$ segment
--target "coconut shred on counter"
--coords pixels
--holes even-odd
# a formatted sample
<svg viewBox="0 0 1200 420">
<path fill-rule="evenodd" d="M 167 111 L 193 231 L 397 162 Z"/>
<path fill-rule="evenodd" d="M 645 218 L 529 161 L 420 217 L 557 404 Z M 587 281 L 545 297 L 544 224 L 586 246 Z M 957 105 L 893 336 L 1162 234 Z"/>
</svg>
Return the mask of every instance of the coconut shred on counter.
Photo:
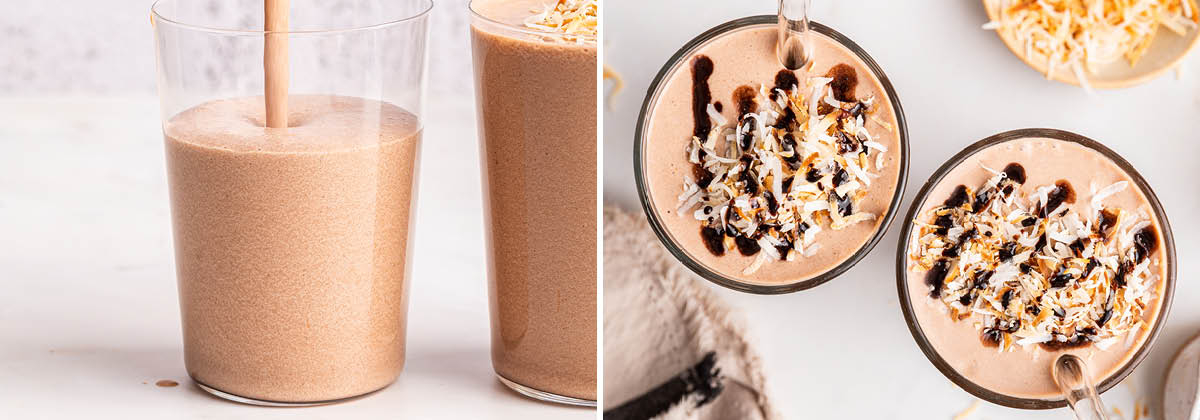
<svg viewBox="0 0 1200 420">
<path fill-rule="evenodd" d="M 992 176 L 975 189 L 959 184 L 942 205 L 930 208 L 913 221 L 916 231 L 908 244 L 910 270 L 924 271 L 930 298 L 941 302 L 952 320 L 971 319 L 984 344 L 998 347 L 998 351 L 1031 350 L 1033 345 L 1053 350 L 1093 345 L 1104 351 L 1117 342 L 1134 340 L 1139 330 L 1147 327 L 1144 315 L 1155 297 L 1160 275 L 1150 266 L 1158 246 L 1158 236 L 1147 213 L 1105 205 L 1105 200 L 1132 187 L 1127 179 L 1104 186 L 1092 186 L 1087 202 L 1092 214 L 1077 212 L 1076 200 L 1084 199 L 1067 180 L 1022 188 L 1026 181 L 1025 168 L 1012 162 L 1000 170 L 984 167 Z"/>
<path fill-rule="evenodd" d="M 751 274 L 770 261 L 793 261 L 821 253 L 820 234 L 825 229 L 839 230 L 881 216 L 863 210 L 860 205 L 885 162 L 886 147 L 875 140 L 871 127 L 891 130 L 890 124 L 874 117 L 876 97 L 856 99 L 845 91 L 846 79 L 854 77 L 854 69 L 844 63 L 834 66 L 825 77 L 807 77 L 802 88 L 793 72 L 782 70 L 776 75 L 774 87 L 761 83 L 757 89 L 744 85 L 734 91 L 738 118 L 729 122 L 721 113 L 721 103 L 707 103 L 708 124 L 699 124 L 685 152 L 693 174 L 685 176 L 678 206 L 679 215 L 700 220 L 703 243 L 713 255 L 722 256 L 735 250 L 745 256 L 757 256 L 741 273 Z M 707 57 L 699 56 L 693 66 L 702 70 Z"/>
</svg>

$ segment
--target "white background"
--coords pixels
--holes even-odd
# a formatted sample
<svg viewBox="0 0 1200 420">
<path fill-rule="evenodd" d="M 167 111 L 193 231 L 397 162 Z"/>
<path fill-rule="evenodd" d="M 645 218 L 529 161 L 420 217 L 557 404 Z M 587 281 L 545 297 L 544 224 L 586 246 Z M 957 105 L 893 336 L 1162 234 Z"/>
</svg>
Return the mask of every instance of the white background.
<svg viewBox="0 0 1200 420">
<path fill-rule="evenodd" d="M 466 1 L 438 1 L 432 16 L 430 96 L 427 103 L 405 370 L 394 385 L 366 398 L 331 406 L 297 409 L 260 408 L 230 403 L 209 396 L 191 385 L 184 369 L 158 104 L 155 94 L 152 33 L 148 16 L 150 0 L 60 1 L 0 0 L 0 415 L 0 419 L 79 418 L 130 419 L 347 418 L 460 419 L 591 419 L 594 411 L 546 404 L 521 397 L 500 385 L 492 376 L 474 106 L 471 83 Z M 153 384 L 160 379 L 178 380 L 180 387 L 160 388 Z"/>
<path fill-rule="evenodd" d="M 0 0 L 0 95 L 33 95 L 56 94 L 103 95 L 155 94 L 155 69 L 150 7 L 154 0 Z M 434 0 L 435 7 L 430 19 L 430 93 L 463 94 L 458 88 L 471 81 L 467 0 Z M 235 0 L 247 10 L 261 6 L 263 0 Z M 331 10 L 339 7 L 340 0 L 326 1 Z M 198 2 L 216 2 L 212 0 L 187 0 Z"/>
<path fill-rule="evenodd" d="M 1200 164 L 1200 53 L 1188 58 L 1182 81 L 1173 72 L 1142 86 L 1089 97 L 1078 88 L 1045 80 L 1010 53 L 993 32 L 979 29 L 988 20 L 979 0 L 876 1 L 814 0 L 811 16 L 853 39 L 878 61 L 893 83 L 908 120 L 912 156 L 908 185 L 899 220 L 917 191 L 937 166 L 967 145 L 992 134 L 1015 128 L 1050 127 L 1073 131 L 1105 143 L 1134 164 L 1157 192 L 1172 222 L 1180 262 L 1174 307 L 1154 351 L 1126 381 L 1104 395 L 1104 401 L 1119 408 L 1129 420 L 1138 399 L 1158 407 L 1165 366 L 1175 351 L 1200 329 L 1200 287 L 1195 285 L 1197 215 L 1200 211 Z M 919 351 L 905 324 L 898 302 L 894 266 L 899 219 L 873 252 L 845 275 L 813 290 L 780 296 L 752 296 L 709 285 L 746 313 L 752 334 L 757 337 L 775 400 L 787 418 L 948 418 L 972 405 L 974 398 L 945 379 Z M 604 62 L 624 76 L 626 86 L 604 114 L 604 165 L 605 199 L 630 210 L 641 211 L 633 181 L 632 154 L 635 121 L 651 79 L 676 49 L 698 34 L 725 21 L 749 15 L 774 13 L 774 0 L 696 2 L 691 0 L 630 1 L 608 0 Z M 974 418 L 1071 418 L 1067 411 L 1026 412 L 983 403 Z"/>
</svg>

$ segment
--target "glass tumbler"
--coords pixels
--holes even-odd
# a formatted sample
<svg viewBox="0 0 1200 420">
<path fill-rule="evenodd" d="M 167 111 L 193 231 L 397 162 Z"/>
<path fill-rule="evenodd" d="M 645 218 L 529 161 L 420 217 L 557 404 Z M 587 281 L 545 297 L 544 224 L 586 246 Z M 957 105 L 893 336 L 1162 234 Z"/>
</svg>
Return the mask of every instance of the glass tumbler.
<svg viewBox="0 0 1200 420">
<path fill-rule="evenodd" d="M 474 65 L 489 263 L 489 283 L 493 367 L 500 380 L 511 388 L 533 398 L 567 404 L 594 406 L 596 397 L 597 275 L 597 118 L 597 46 L 595 36 L 567 35 L 533 31 L 504 18 L 529 13 L 528 3 L 475 0 L 471 4 L 471 36 Z"/>
<path fill-rule="evenodd" d="M 942 164 L 923 185 L 913 200 L 904 220 L 897 242 L 896 259 L 897 287 L 900 306 L 911 334 L 922 352 L 939 371 L 961 389 L 991 403 L 1019 409 L 1054 409 L 1070 405 L 1079 419 L 1099 418 L 1104 410 L 1099 403 L 1099 395 L 1114 387 L 1129 375 L 1149 355 L 1165 324 L 1172 305 L 1177 274 L 1175 242 L 1165 210 L 1150 185 L 1129 162 L 1117 153 L 1099 142 L 1075 133 L 1049 128 L 1027 128 L 1007 131 L 987 137 L 968 146 Z M 1055 359 L 1043 359 L 1040 363 L 1048 366 L 1044 372 L 1034 369 L 1006 372 L 1011 381 L 1026 381 L 1022 387 L 1029 392 L 1033 387 L 1035 377 L 1053 378 L 1061 394 L 1053 392 L 1043 396 L 1015 395 L 980 382 L 978 369 L 963 369 L 962 348 L 952 348 L 939 324 L 922 324 L 922 313 L 932 313 L 923 306 L 928 304 L 928 293 L 923 290 L 925 278 L 912 277 L 909 271 L 909 257 L 912 235 L 920 228 L 915 221 L 933 204 L 945 199 L 943 195 L 935 195 L 935 189 L 953 184 L 955 171 L 967 165 L 978 166 L 980 161 L 971 160 L 983 151 L 1021 140 L 1040 138 L 1076 144 L 1092 151 L 1110 161 L 1114 170 L 1124 173 L 1128 177 L 1129 189 L 1139 189 L 1149 208 L 1148 218 L 1153 219 L 1161 235 L 1161 247 L 1166 263 L 1159 297 L 1148 310 L 1153 310 L 1154 315 L 1144 327 L 1144 337 L 1131 336 L 1131 347 L 1123 350 L 1119 344 L 1110 351 L 1126 353 L 1120 362 L 1107 366 L 1090 359 L 1087 353 L 1091 347 L 1069 349 L 1046 355 Z M 1051 169 L 1058 175 L 1069 173 L 1072 169 L 1070 164 Z M 978 360 L 982 366 L 996 361 Z M 1085 173 L 1096 178 L 1103 174 Z"/>
<path fill-rule="evenodd" d="M 288 31 L 265 32 L 263 3 L 232 0 L 158 0 L 150 11 L 154 30 L 186 368 L 200 387 L 222 398 L 259 405 L 304 405 L 325 403 L 363 395 L 384 388 L 396 379 L 404 364 L 407 301 L 426 70 L 430 0 L 350 0 L 333 3 L 314 0 L 291 0 Z M 268 38 L 287 40 L 287 127 L 266 127 L 264 105 L 264 41 Z"/>
<path fill-rule="evenodd" d="M 838 277 L 862 260 L 885 235 L 899 208 L 907 180 L 909 157 L 909 139 L 905 115 L 899 98 L 883 69 L 853 40 L 830 27 L 814 21 L 802 21 L 808 50 L 803 57 L 825 67 L 837 62 L 859 62 L 862 69 L 878 82 L 879 101 L 887 101 L 894 117 L 896 145 L 891 151 L 897 160 L 888 167 L 895 184 L 882 196 L 887 209 L 878 220 L 873 231 L 864 237 L 857 248 L 847 250 L 837 262 L 809 276 L 783 282 L 752 282 L 738 270 L 720 269 L 721 259 L 712 256 L 698 240 L 698 224 L 693 224 L 690 212 L 684 220 L 676 211 L 682 179 L 669 165 L 656 164 L 656 159 L 666 161 L 663 156 L 684 156 L 680 137 L 662 136 L 670 130 L 658 127 L 683 124 L 678 119 L 665 123 L 655 119 L 656 114 L 686 109 L 687 103 L 665 98 L 680 86 L 692 86 L 691 81 L 680 75 L 690 76 L 692 60 L 697 56 L 710 54 L 709 49 L 722 44 L 741 33 L 765 31 L 774 35 L 781 24 L 777 15 L 759 15 L 736 19 L 716 26 L 688 41 L 665 63 L 651 83 L 642 106 L 635 131 L 633 164 L 638 195 L 650 225 L 667 250 L 686 267 L 704 279 L 731 289 L 752 294 L 786 294 L 810 289 Z M 762 59 L 788 61 L 777 55 L 778 38 L 773 38 L 769 47 L 737 44 L 744 63 Z M 835 49 L 826 49 L 824 58 L 814 48 L 820 40 L 846 50 L 845 55 L 831 54 Z M 679 183 L 666 188 L 661 186 L 665 178 Z M 801 260 L 790 264 L 798 268 L 810 264 Z M 714 94 L 716 100 L 728 100 L 724 95 Z M 802 69 L 799 74 L 806 79 L 810 75 Z M 785 67 L 781 64 L 771 72 Z M 693 121 L 688 114 L 685 121 Z"/>
</svg>

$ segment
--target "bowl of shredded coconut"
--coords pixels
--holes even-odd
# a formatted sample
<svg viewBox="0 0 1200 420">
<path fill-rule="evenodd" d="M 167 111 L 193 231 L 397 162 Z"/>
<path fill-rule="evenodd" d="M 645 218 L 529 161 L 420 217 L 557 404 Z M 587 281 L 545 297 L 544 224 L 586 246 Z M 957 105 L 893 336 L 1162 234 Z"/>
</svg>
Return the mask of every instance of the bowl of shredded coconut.
<svg viewBox="0 0 1200 420">
<path fill-rule="evenodd" d="M 982 0 L 990 20 L 981 27 L 986 30 L 994 30 L 1005 44 L 1016 56 L 1049 79 L 1080 86 L 1087 90 L 1124 88 L 1145 82 L 1172 68 L 1177 68 L 1181 61 L 1200 39 L 1200 11 L 1195 0 Z"/>
</svg>

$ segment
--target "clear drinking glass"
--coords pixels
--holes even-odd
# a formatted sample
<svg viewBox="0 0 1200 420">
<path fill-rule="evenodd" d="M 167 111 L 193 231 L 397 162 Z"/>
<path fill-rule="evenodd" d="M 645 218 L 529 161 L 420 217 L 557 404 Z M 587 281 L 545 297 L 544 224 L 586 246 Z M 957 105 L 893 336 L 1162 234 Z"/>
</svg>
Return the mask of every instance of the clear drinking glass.
<svg viewBox="0 0 1200 420">
<path fill-rule="evenodd" d="M 787 29 L 802 34 L 795 41 L 817 34 L 831 39 L 844 46 L 862 61 L 868 70 L 877 78 L 893 109 L 900 143 L 898 180 L 882 222 L 866 242 L 844 260 L 828 270 L 804 280 L 770 285 L 749 283 L 719 272 L 688 251 L 668 228 L 660 213 L 660 208 L 672 208 L 678 204 L 655 202 L 650 191 L 649 149 L 652 141 L 649 133 L 654 109 L 666 89 L 670 77 L 681 70 L 698 51 L 724 34 L 748 28 L 769 27 L 783 28 L 779 15 L 759 15 L 741 18 L 718 25 L 697 36 L 680 48 L 662 67 L 651 83 L 641 109 L 635 131 L 634 150 L 634 174 L 639 197 L 651 227 L 668 251 L 684 265 L 702 278 L 731 289 L 754 294 L 780 294 L 797 292 L 818 286 L 839 276 L 864 258 L 886 233 L 899 208 L 907 180 L 909 157 L 909 141 L 906 121 L 900 101 L 887 76 L 869 54 L 846 36 L 827 26 L 803 17 L 803 30 L 798 26 Z M 783 67 L 784 57 L 779 57 Z M 811 57 L 811 50 L 805 57 Z"/>
<path fill-rule="evenodd" d="M 289 31 L 265 33 L 263 3 L 232 0 L 158 0 L 151 8 L 171 204 L 186 367 L 189 375 L 206 391 L 230 400 L 263 405 L 307 405 L 335 401 L 376 391 L 392 383 L 403 368 L 412 235 L 423 112 L 430 0 L 350 0 L 333 3 L 314 0 L 291 0 Z M 286 38 L 289 70 L 287 128 L 266 128 L 264 120 L 264 38 Z"/>
<path fill-rule="evenodd" d="M 922 351 L 934 366 L 959 387 L 977 397 L 998 405 L 1024 409 L 1049 409 L 1070 406 L 1078 419 L 1102 419 L 1105 412 L 1098 396 L 1113 387 L 1131 373 L 1149 354 L 1164 326 L 1172 304 L 1176 280 L 1176 258 L 1174 238 L 1165 211 L 1154 192 L 1132 165 L 1118 154 L 1100 143 L 1080 135 L 1062 130 L 1038 128 L 1012 130 L 994 135 L 974 143 L 952 157 L 934 172 L 915 197 L 905 218 L 898 240 L 896 266 L 900 305 L 911 333 Z M 1140 189 L 1146 198 L 1161 232 L 1167 267 L 1160 309 L 1147 337 L 1121 366 L 1095 384 L 1086 372 L 1091 372 L 1083 360 L 1070 354 L 1056 358 L 1051 372 L 1027 372 L 1026 374 L 1052 375 L 1063 395 L 1046 399 L 1011 396 L 979 385 L 954 368 L 932 343 L 917 318 L 914 306 L 923 303 L 915 300 L 908 286 L 907 268 L 909 239 L 915 226 L 913 222 L 925 205 L 935 187 L 953 170 L 977 152 L 1002 143 L 1026 138 L 1046 138 L 1076 143 L 1095 151 L 1109 159 L 1130 177 L 1134 188 Z"/>
<path fill-rule="evenodd" d="M 554 34 L 527 29 L 511 16 L 526 16 L 537 2 L 503 2 L 492 0 L 474 0 L 471 4 L 471 34 L 475 76 L 487 237 L 493 366 L 499 379 L 512 389 L 533 398 L 567 404 L 594 406 L 596 398 L 597 274 L 597 118 L 597 45 L 595 36 Z"/>
</svg>

